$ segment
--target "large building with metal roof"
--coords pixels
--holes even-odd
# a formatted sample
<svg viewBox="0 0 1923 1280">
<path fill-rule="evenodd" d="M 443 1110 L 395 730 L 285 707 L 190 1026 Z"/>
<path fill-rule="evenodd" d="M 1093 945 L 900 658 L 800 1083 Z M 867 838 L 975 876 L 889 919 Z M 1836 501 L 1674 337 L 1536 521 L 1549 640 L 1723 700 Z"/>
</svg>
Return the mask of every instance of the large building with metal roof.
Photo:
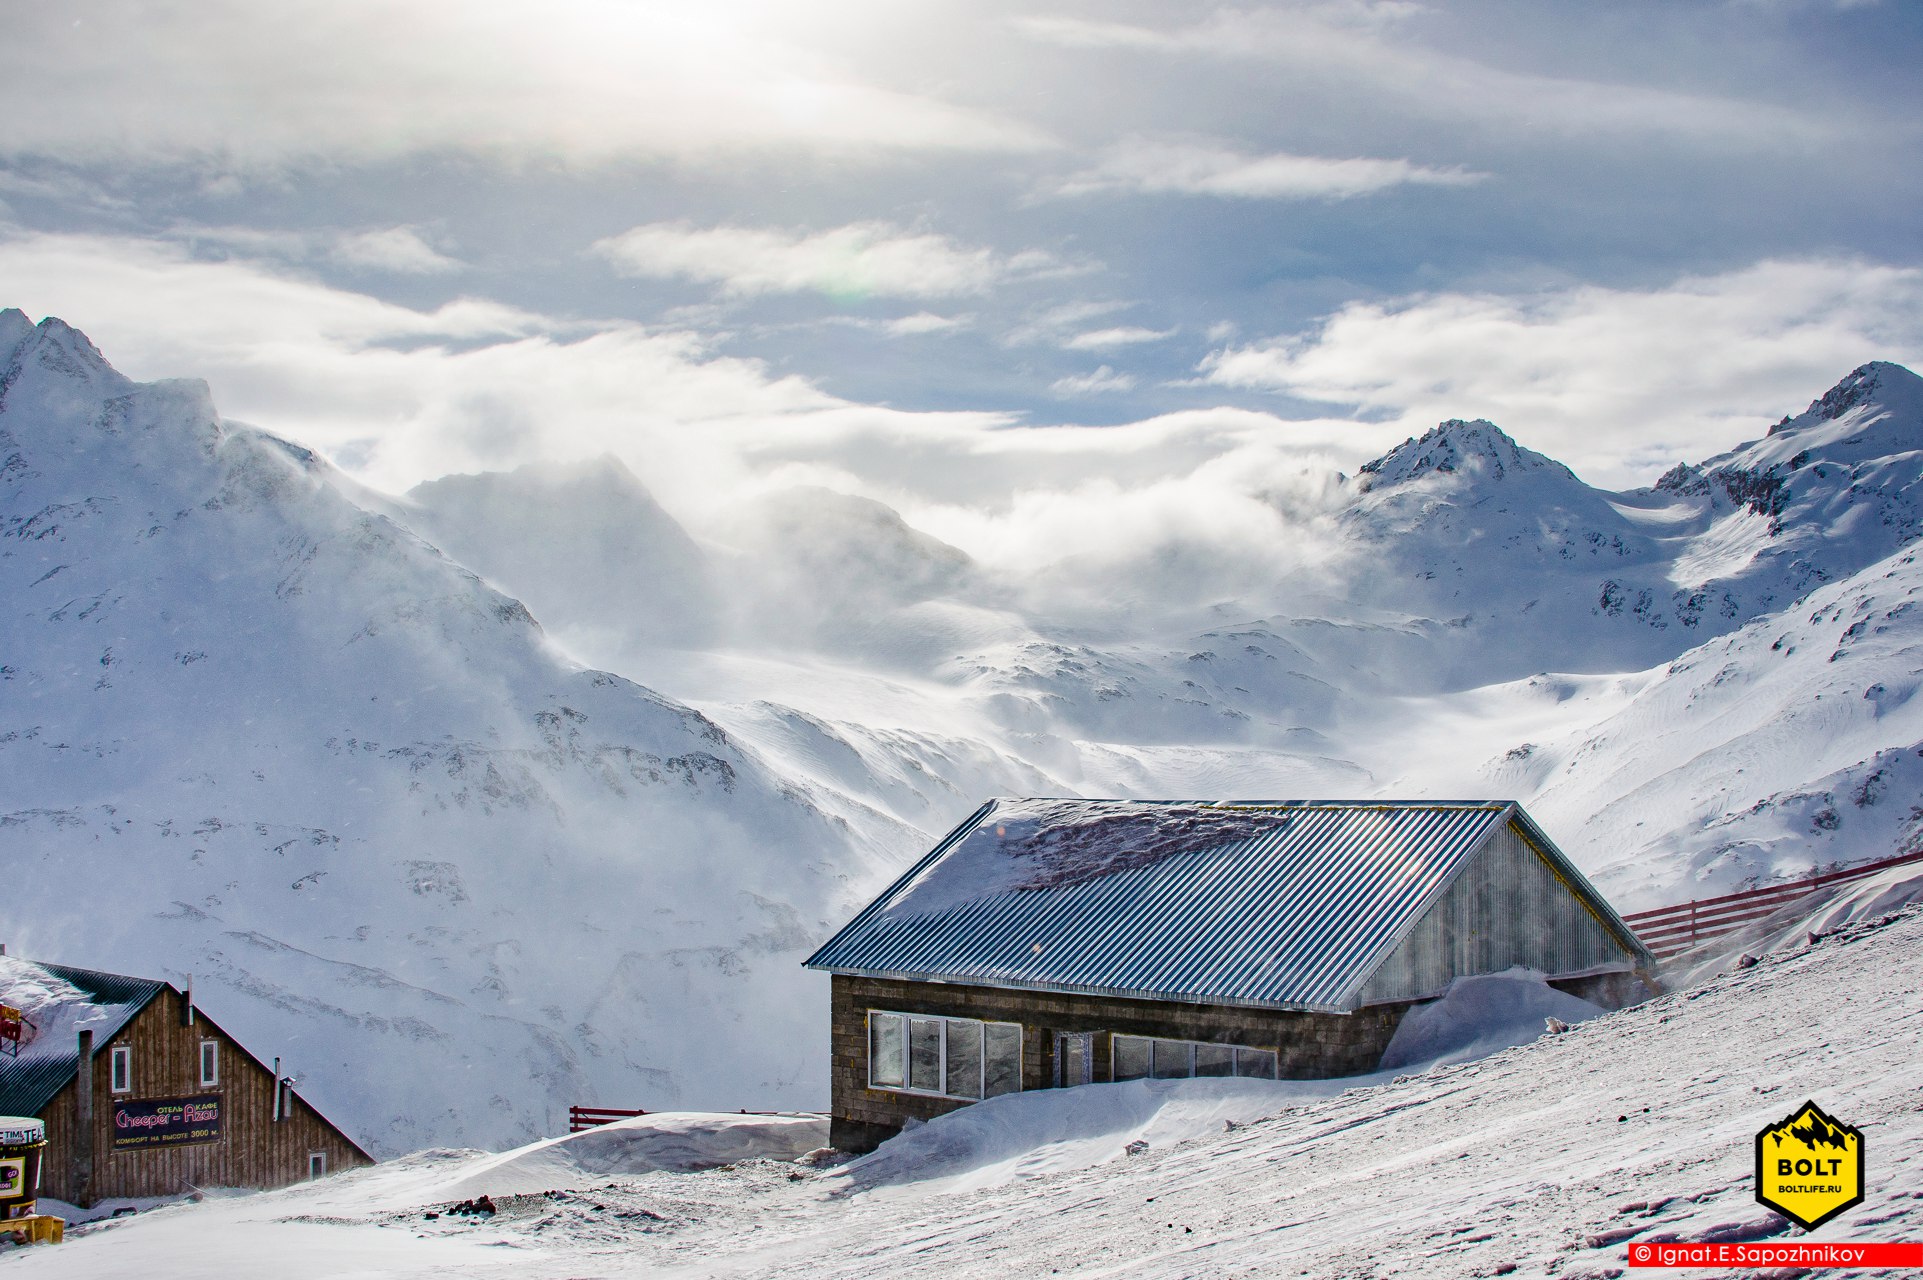
<svg viewBox="0 0 1923 1280">
<path fill-rule="evenodd" d="M 365 1150 L 294 1092 L 291 1080 L 253 1055 L 195 1005 L 192 994 L 167 982 L 18 959 L 0 952 L 0 1114 L 41 1119 L 47 1136 L 40 1193 L 86 1208 L 105 1199 L 168 1196 L 210 1187 L 273 1187 L 372 1162 Z"/>
<path fill-rule="evenodd" d="M 1519 806 L 1510 802 L 1163 802 L 1026 798 L 985 803 L 805 962 L 832 974 L 833 1142 L 844 1149 L 868 1149 L 912 1119 L 924 1119 L 998 1093 L 1076 1083 L 1198 1075 L 1316 1078 L 1372 1071 L 1408 1007 L 1440 996 L 1455 979 L 1521 966 L 1542 972 L 1555 986 L 1614 1007 L 1646 989 L 1655 962 L 1635 934 Z"/>
</svg>

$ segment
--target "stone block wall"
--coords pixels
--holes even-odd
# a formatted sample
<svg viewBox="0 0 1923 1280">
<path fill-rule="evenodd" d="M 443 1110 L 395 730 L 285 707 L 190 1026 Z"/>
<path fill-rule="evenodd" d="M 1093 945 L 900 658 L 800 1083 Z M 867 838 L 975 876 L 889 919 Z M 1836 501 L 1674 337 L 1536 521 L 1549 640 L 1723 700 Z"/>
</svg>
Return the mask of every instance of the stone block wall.
<svg viewBox="0 0 1923 1280">
<path fill-rule="evenodd" d="M 834 975 L 831 995 L 832 1144 L 845 1151 L 867 1151 L 899 1130 L 908 1119 L 927 1120 L 969 1104 L 963 1101 L 868 1087 L 867 1013 L 869 1009 L 1017 1023 L 1023 1026 L 1022 1089 L 1052 1088 L 1055 1077 L 1055 1034 L 1096 1032 L 1092 1070 L 1096 1082 L 1110 1080 L 1110 1036 L 1115 1033 L 1238 1045 L 1276 1051 L 1281 1079 L 1316 1079 L 1359 1074 L 1374 1070 L 1407 1005 L 1372 1006 L 1352 1014 L 1320 1014 L 1088 996 Z"/>
</svg>

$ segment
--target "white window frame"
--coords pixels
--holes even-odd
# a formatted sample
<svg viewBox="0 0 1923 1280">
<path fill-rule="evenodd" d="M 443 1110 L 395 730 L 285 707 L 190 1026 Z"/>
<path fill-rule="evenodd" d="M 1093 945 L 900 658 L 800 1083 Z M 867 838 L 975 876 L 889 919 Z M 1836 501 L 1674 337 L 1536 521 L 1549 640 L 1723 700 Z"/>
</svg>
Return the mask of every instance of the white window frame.
<svg viewBox="0 0 1923 1280">
<path fill-rule="evenodd" d="M 124 1094 L 132 1092 L 132 1070 L 131 1066 L 132 1050 L 130 1046 L 115 1046 L 110 1049 L 110 1094 Z"/>
<path fill-rule="evenodd" d="M 1280 1060 L 1278 1050 L 1254 1046 L 1235 1045 L 1222 1042 L 1197 1042 L 1169 1038 L 1116 1033 L 1110 1037 L 1110 1080 L 1119 1081 L 1115 1061 L 1119 1040 L 1141 1041 L 1147 1046 L 1149 1074 L 1145 1076 L 1132 1076 L 1128 1079 L 1179 1079 L 1194 1078 L 1195 1050 L 1199 1047 L 1216 1047 L 1229 1049 L 1233 1052 L 1232 1067 L 1240 1067 L 1240 1054 L 1266 1054 L 1271 1061 L 1272 1074 L 1267 1076 L 1245 1076 L 1233 1069 L 1230 1076 L 1212 1078 L 1278 1079 Z M 1157 1073 L 1157 1046 L 1163 1044 L 1180 1044 L 1185 1059 L 1183 1075 L 1162 1075 Z"/>
<path fill-rule="evenodd" d="M 1013 1028 L 1016 1036 L 1015 1047 L 1016 1067 L 1014 1092 L 1023 1092 L 1022 1065 L 1026 1046 L 1022 1024 L 985 1019 L 960 1017 L 885 1009 L 868 1009 L 865 1021 L 864 1053 L 868 1059 L 867 1070 L 868 1088 L 880 1091 L 969 1102 L 985 1101 L 988 1069 L 987 1034 L 990 1027 Z M 982 1046 L 978 1064 L 977 1094 L 971 1095 L 947 1093 L 949 1023 L 971 1023 L 981 1028 Z M 942 1087 L 935 1090 L 913 1088 L 907 1082 L 912 1077 L 910 1024 L 914 1021 L 942 1023 L 936 1072 Z M 878 1016 L 901 1018 L 903 1084 L 878 1083 L 874 1077 L 874 1019 Z"/>
<path fill-rule="evenodd" d="M 203 1087 L 217 1086 L 219 1082 L 219 1042 L 213 1039 L 202 1039 L 199 1043 L 199 1085 Z"/>
<path fill-rule="evenodd" d="M 327 1154 L 323 1151 L 309 1151 L 308 1156 L 308 1180 L 317 1180 L 327 1176 Z"/>
</svg>

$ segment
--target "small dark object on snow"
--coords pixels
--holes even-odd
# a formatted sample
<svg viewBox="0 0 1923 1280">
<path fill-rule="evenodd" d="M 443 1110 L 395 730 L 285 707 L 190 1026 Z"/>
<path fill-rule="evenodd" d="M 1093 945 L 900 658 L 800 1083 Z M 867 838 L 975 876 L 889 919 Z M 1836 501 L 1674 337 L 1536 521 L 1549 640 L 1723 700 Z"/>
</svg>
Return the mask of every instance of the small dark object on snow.
<svg viewBox="0 0 1923 1280">
<path fill-rule="evenodd" d="M 474 1199 L 465 1200 L 450 1207 L 446 1212 L 451 1216 L 491 1216 L 496 1213 L 496 1208 L 490 1197 L 484 1194 Z"/>
<path fill-rule="evenodd" d="M 1570 1024 L 1560 1019 L 1553 1017 L 1545 1017 L 1546 1033 L 1553 1034 L 1559 1034 L 1567 1032 L 1570 1028 Z"/>
<path fill-rule="evenodd" d="M 1753 967 L 1759 962 L 1757 957 L 1747 954 L 1743 954 L 1736 960 L 1736 969 L 1741 970 Z"/>
<path fill-rule="evenodd" d="M 437 1220 L 440 1216 L 439 1212 L 429 1211 L 424 1214 L 424 1218 L 427 1220 Z"/>
<path fill-rule="evenodd" d="M 1149 1144 L 1144 1140 L 1137 1139 L 1127 1144 L 1124 1149 L 1126 1154 L 1132 1156 L 1142 1154 L 1148 1150 Z"/>
<path fill-rule="evenodd" d="M 1619 1115 L 1618 1120 L 1619 1123 L 1624 1123 L 1627 1119 L 1627 1115 Z"/>
</svg>

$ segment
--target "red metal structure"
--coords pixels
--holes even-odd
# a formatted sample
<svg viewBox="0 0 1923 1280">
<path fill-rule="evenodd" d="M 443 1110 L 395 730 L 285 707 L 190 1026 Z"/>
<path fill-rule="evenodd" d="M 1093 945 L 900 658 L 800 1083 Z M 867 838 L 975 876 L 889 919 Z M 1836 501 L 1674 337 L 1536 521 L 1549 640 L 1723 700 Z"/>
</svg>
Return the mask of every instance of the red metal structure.
<svg viewBox="0 0 1923 1280">
<path fill-rule="evenodd" d="M 645 1109 L 624 1109 L 570 1106 L 569 1111 L 569 1133 L 577 1133 L 617 1121 L 649 1114 Z"/>
<path fill-rule="evenodd" d="M 1782 906 L 1826 886 L 1861 879 L 1892 866 L 1923 861 L 1923 851 L 1815 874 L 1801 880 L 1624 915 L 1623 919 L 1658 959 L 1666 959 L 1770 914 Z"/>
</svg>

